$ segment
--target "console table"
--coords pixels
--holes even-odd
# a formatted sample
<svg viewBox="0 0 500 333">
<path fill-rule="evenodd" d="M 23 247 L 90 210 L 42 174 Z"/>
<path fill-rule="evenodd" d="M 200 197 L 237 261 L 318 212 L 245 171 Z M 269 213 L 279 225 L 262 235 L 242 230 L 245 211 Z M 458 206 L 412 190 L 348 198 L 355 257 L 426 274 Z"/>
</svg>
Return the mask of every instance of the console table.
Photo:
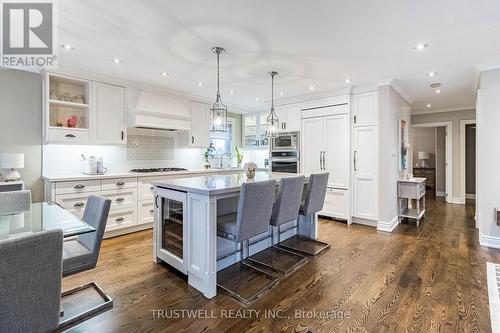
<svg viewBox="0 0 500 333">
<path fill-rule="evenodd" d="M 409 179 L 398 179 L 398 198 L 399 222 L 403 218 L 408 218 L 415 219 L 418 226 L 425 213 L 425 205 L 426 183 L 426 178 L 413 178 Z M 411 204 L 411 200 L 416 200 L 416 209 Z"/>
</svg>

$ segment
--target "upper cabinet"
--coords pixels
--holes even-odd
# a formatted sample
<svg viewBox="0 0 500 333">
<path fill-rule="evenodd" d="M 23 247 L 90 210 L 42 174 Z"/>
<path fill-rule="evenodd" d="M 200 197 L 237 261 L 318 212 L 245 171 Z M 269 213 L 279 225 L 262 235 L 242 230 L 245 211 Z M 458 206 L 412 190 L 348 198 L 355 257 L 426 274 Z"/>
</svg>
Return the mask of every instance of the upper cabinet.
<svg viewBox="0 0 500 333">
<path fill-rule="evenodd" d="M 125 103 L 125 88 L 98 82 L 94 82 L 93 85 L 94 106 L 92 114 L 92 123 L 93 143 L 98 144 L 126 144 L 127 139 L 126 134 L 126 127 L 124 107 Z"/>
<path fill-rule="evenodd" d="M 261 112 L 257 113 L 246 114 L 242 115 L 242 144 L 244 148 L 267 149 L 269 144 L 267 134 L 266 124 L 268 113 L 266 112 Z"/>
<path fill-rule="evenodd" d="M 44 139 L 46 143 L 73 144 L 126 144 L 125 111 L 125 88 L 47 72 L 44 76 L 43 85 L 43 97 Z"/>
<path fill-rule="evenodd" d="M 189 146 L 192 147 L 204 148 L 208 147 L 209 143 L 209 105 L 201 103 L 195 102 L 191 102 L 191 116 L 192 118 L 190 135 L 189 136 Z"/>
<path fill-rule="evenodd" d="M 355 127 L 362 126 L 370 126 L 378 124 L 378 91 L 371 91 L 369 92 L 361 93 L 353 95 L 353 123 Z"/>
<path fill-rule="evenodd" d="M 275 111 L 279 119 L 279 131 L 292 131 L 301 129 L 301 108 L 300 103 L 295 103 L 293 104 L 283 105 L 275 108 Z"/>
</svg>

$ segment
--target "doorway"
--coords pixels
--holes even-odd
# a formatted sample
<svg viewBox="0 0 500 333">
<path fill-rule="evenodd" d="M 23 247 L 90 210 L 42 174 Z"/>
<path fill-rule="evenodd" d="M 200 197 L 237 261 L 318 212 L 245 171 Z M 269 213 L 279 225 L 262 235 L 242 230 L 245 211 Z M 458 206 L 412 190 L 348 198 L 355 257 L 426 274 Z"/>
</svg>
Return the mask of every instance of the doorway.
<svg viewBox="0 0 500 333">
<path fill-rule="evenodd" d="M 476 196 L 476 124 L 476 120 L 462 120 L 460 123 L 460 162 L 461 166 L 460 185 L 460 199 L 462 204 L 466 204 L 466 200 L 475 200 Z"/>
</svg>

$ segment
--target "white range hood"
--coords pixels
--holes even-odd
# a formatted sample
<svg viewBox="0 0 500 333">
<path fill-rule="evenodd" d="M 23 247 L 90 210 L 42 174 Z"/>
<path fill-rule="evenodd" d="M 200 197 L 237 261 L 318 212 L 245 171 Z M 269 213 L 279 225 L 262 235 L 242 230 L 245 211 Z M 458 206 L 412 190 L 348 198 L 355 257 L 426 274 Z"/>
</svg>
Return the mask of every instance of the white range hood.
<svg viewBox="0 0 500 333">
<path fill-rule="evenodd" d="M 187 131 L 191 130 L 191 112 L 189 102 L 182 99 L 169 96 L 143 91 L 140 90 L 135 108 L 129 108 L 128 122 L 130 127 L 137 128 L 159 129 L 163 130 L 176 131 L 180 130 Z"/>
</svg>

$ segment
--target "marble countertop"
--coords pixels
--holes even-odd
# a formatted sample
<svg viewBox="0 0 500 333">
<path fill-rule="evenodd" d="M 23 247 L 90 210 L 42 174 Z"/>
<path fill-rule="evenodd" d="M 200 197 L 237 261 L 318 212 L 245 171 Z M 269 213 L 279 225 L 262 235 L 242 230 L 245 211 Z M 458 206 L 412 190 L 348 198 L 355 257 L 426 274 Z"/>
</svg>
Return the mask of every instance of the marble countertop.
<svg viewBox="0 0 500 333">
<path fill-rule="evenodd" d="M 232 171 L 237 172 L 241 172 L 245 170 L 242 168 L 222 168 L 220 169 L 203 169 L 193 170 L 179 171 L 163 172 L 141 173 L 127 171 L 119 172 L 108 172 L 102 175 L 71 174 L 45 175 L 41 178 L 49 182 L 75 181 L 84 180 L 106 179 L 115 178 L 123 178 L 146 177 L 162 176 L 179 175 L 198 175 Z"/>
<path fill-rule="evenodd" d="M 187 178 L 156 181 L 151 182 L 153 186 L 164 188 L 186 192 L 207 195 L 216 195 L 239 192 L 243 183 L 250 182 L 272 180 L 276 180 L 278 183 L 281 178 L 298 176 L 297 174 L 279 173 L 270 173 L 266 171 L 257 171 L 254 180 L 248 180 L 244 171 L 236 174 L 220 175 L 211 175 Z M 308 179 L 308 176 L 306 176 L 306 183 Z"/>
<path fill-rule="evenodd" d="M 414 178 L 408 178 L 410 179 L 402 178 L 398 179 L 398 182 L 416 183 L 420 183 L 426 181 L 426 178 L 422 178 L 416 177 Z"/>
</svg>

